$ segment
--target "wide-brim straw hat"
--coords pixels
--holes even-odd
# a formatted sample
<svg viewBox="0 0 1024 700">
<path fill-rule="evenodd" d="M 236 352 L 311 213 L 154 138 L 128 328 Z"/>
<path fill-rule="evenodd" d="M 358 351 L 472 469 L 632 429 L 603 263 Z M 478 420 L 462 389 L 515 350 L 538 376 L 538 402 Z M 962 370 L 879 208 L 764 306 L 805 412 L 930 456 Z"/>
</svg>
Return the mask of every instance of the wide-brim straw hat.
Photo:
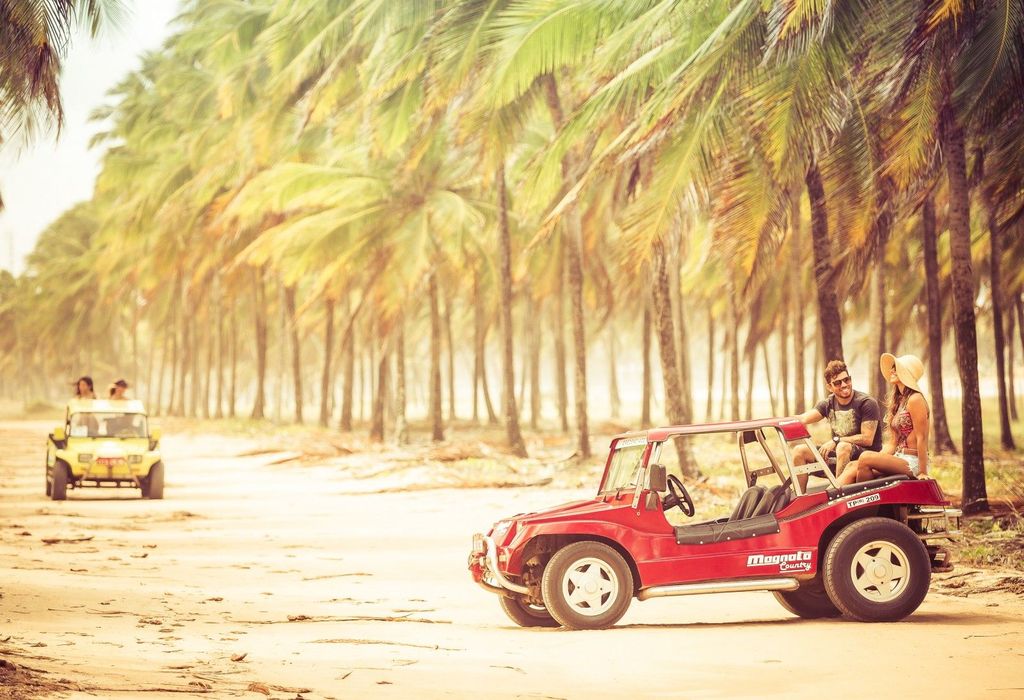
<svg viewBox="0 0 1024 700">
<path fill-rule="evenodd" d="M 890 353 L 883 353 L 880 358 L 880 368 L 883 375 L 887 380 L 894 366 L 898 378 L 905 386 L 916 391 L 922 392 L 918 383 L 924 372 L 924 367 L 922 362 L 917 356 L 909 354 L 897 357 Z"/>
</svg>

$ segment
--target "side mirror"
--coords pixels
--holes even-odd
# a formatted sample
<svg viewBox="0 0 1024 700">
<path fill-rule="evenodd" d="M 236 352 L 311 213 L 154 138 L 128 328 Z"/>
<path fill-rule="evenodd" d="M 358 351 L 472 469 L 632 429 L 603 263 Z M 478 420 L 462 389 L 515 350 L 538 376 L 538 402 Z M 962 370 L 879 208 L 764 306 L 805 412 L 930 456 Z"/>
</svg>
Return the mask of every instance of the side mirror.
<svg viewBox="0 0 1024 700">
<path fill-rule="evenodd" d="M 53 436 L 54 440 L 59 442 L 66 440 L 66 431 L 65 426 L 57 426 L 53 431 Z"/>
<path fill-rule="evenodd" d="M 150 429 L 150 438 L 151 442 L 156 443 L 161 439 L 162 433 L 161 429 L 159 427 L 155 427 Z"/>
<path fill-rule="evenodd" d="M 661 492 L 667 490 L 667 471 L 665 466 L 660 464 L 653 464 L 648 467 L 649 475 L 649 487 L 652 491 Z"/>
</svg>

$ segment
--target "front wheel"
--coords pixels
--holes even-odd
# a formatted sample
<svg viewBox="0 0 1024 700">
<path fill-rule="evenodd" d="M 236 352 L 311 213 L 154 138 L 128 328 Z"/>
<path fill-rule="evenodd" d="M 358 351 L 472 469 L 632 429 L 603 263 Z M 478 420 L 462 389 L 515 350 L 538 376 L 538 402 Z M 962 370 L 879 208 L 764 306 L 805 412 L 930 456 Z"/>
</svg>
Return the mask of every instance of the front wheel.
<svg viewBox="0 0 1024 700">
<path fill-rule="evenodd" d="M 927 593 L 930 584 L 931 568 L 926 547 L 908 526 L 888 518 L 874 517 L 855 521 L 840 531 L 827 550 L 824 567 L 824 583 L 830 599 L 845 615 L 861 621 L 897 621 L 909 615 L 918 608 Z"/>
<path fill-rule="evenodd" d="M 66 500 L 66 496 L 68 481 L 68 470 L 64 462 L 56 461 L 52 470 L 52 481 L 50 485 L 49 494 L 53 501 L 61 501 Z"/>
<path fill-rule="evenodd" d="M 545 568 L 542 580 L 542 592 L 545 605 L 555 620 L 568 629 L 602 629 L 614 625 L 626 612 L 633 596 L 633 580 L 631 570 L 621 555 L 609 546 L 594 541 L 583 541 L 568 545 L 554 554 Z"/>
<path fill-rule="evenodd" d="M 560 625 L 543 605 L 532 605 L 522 595 L 506 596 L 499 596 L 502 609 L 511 620 L 522 627 L 556 627 Z"/>
<path fill-rule="evenodd" d="M 156 500 L 163 499 L 164 483 L 164 465 L 160 462 L 156 462 L 150 469 L 149 475 L 145 479 L 142 484 L 142 494 L 144 498 Z"/>
<path fill-rule="evenodd" d="M 842 614 L 828 596 L 819 574 L 813 579 L 804 583 L 795 591 L 773 591 L 774 595 L 780 604 L 788 611 L 802 618 L 811 619 L 837 617 Z"/>
</svg>

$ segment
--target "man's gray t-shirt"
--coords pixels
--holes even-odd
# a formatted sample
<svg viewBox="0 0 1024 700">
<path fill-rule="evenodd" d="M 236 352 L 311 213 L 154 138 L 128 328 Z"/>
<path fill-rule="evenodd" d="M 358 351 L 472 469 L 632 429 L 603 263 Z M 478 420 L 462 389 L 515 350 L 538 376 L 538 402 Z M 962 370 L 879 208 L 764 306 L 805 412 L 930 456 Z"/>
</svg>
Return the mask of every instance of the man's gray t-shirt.
<svg viewBox="0 0 1024 700">
<path fill-rule="evenodd" d="M 854 390 L 850 403 L 844 405 L 840 404 L 834 394 L 818 403 L 815 407 L 818 413 L 829 421 L 833 437 L 844 437 L 860 434 L 862 421 L 873 421 L 880 422 L 880 410 L 878 402 L 872 397 L 862 392 Z M 881 425 L 877 426 L 872 443 L 869 449 L 879 452 L 882 448 L 882 434 Z"/>
</svg>

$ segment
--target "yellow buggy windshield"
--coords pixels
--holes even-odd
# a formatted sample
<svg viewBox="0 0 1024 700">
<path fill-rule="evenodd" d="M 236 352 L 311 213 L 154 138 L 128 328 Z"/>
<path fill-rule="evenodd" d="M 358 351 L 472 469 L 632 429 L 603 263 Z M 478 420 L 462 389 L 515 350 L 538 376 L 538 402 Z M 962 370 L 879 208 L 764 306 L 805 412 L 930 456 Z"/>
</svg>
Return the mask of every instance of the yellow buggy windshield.
<svg viewBox="0 0 1024 700">
<path fill-rule="evenodd" d="M 69 421 L 69 437 L 144 438 L 148 436 L 147 424 L 145 415 L 134 413 L 98 412 L 96 413 L 76 413 L 71 415 Z"/>
</svg>

